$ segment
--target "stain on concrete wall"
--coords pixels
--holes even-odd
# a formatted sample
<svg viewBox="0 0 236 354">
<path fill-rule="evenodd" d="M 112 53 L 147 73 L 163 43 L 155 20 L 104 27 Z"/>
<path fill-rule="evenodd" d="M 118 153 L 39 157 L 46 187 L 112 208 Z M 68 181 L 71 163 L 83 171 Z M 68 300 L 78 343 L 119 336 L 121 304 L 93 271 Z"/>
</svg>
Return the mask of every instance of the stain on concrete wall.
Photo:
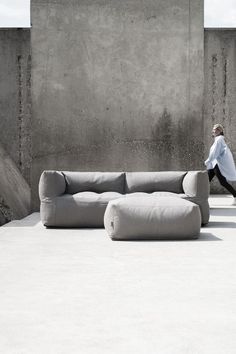
<svg viewBox="0 0 236 354">
<path fill-rule="evenodd" d="M 204 106 L 204 126 L 205 158 L 212 143 L 211 132 L 212 126 L 217 123 L 222 123 L 225 129 L 225 138 L 227 143 L 231 149 L 236 162 L 236 104 L 235 106 L 236 98 L 236 30 L 208 29 L 205 32 L 205 57 L 204 61 L 205 83 Z M 225 189 L 221 188 L 217 180 L 212 183 L 211 190 L 212 193 L 225 193 Z"/>
<path fill-rule="evenodd" d="M 30 183 L 31 153 L 31 93 L 30 80 L 31 74 L 30 31 L 21 29 L 0 29 L 0 128 L 0 168 L 1 172 L 0 191 L 0 225 L 14 218 L 18 218 L 27 215 L 30 211 L 30 191 L 27 182 Z"/>
<path fill-rule="evenodd" d="M 88 170 L 146 170 L 193 169 L 202 168 L 203 153 L 202 130 L 203 70 L 203 0 L 167 0 L 153 1 L 82 0 L 66 2 L 61 0 L 32 0 L 32 28 L 31 36 L 32 58 L 32 152 L 33 156 L 31 177 L 33 189 L 34 207 L 38 208 L 37 187 L 39 177 L 43 169 Z"/>
<path fill-rule="evenodd" d="M 1 107 L 0 114 L 0 143 L 15 163 L 23 175 L 26 180 L 30 183 L 31 149 L 31 89 L 30 85 L 31 67 L 30 38 L 30 30 L 18 29 L 0 29 L 0 103 Z"/>
</svg>

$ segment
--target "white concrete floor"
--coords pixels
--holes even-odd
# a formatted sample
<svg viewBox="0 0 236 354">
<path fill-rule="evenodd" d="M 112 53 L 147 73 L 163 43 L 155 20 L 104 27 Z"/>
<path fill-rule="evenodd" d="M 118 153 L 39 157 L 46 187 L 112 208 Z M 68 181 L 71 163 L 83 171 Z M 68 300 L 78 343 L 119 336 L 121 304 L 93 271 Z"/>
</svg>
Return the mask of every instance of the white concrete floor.
<svg viewBox="0 0 236 354">
<path fill-rule="evenodd" d="M 230 206 L 231 200 L 230 196 L 212 196 L 210 200 L 211 208 L 211 216 L 209 226 L 202 228 L 199 240 L 190 241 L 122 242 L 111 241 L 103 229 L 86 230 L 76 229 L 46 229 L 40 224 L 38 212 L 20 221 L 14 221 L 0 228 L 0 354 L 164 354 L 236 354 L 236 207 Z"/>
</svg>

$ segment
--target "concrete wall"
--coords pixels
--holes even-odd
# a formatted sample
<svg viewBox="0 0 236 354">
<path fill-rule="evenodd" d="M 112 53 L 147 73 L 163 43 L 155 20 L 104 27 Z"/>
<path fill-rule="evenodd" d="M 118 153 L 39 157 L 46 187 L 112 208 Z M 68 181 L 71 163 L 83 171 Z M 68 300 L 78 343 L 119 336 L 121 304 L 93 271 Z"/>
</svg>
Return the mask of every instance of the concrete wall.
<svg viewBox="0 0 236 354">
<path fill-rule="evenodd" d="M 0 182 L 0 226 L 6 222 L 15 219 L 20 219 L 26 216 L 30 213 L 31 209 L 31 190 L 28 184 L 15 164 L 9 155 L 0 144 L 0 169 L 1 173 Z"/>
<path fill-rule="evenodd" d="M 32 26 L 31 37 L 32 59 L 32 165 L 31 176 L 34 207 L 37 208 L 37 185 L 40 174 L 44 169 L 81 170 L 147 170 L 197 169 L 203 167 L 202 163 L 204 151 L 202 134 L 203 126 L 202 114 L 203 92 L 203 0 L 128 0 L 124 1 L 110 0 L 32 0 Z"/>
<path fill-rule="evenodd" d="M 32 200 L 34 209 L 38 209 L 38 179 L 43 169 L 94 170 L 146 170 L 193 169 L 204 168 L 202 163 L 212 142 L 210 133 L 213 124 L 220 122 L 225 126 L 226 138 L 236 160 L 236 105 L 236 30 L 203 30 L 203 1 L 168 0 L 154 1 L 81 0 L 68 2 L 60 0 L 32 0 L 32 30 L 0 29 L 0 146 L 2 166 L 8 166 L 2 189 L 9 190 L 9 199 L 0 189 L 0 224 L 14 217 L 13 209 L 15 191 L 5 187 L 7 183 L 19 184 L 20 190 L 29 195 L 28 185 L 32 185 Z M 212 186 L 212 192 L 225 192 L 216 181 Z M 205 77 L 204 102 L 203 106 L 203 73 Z M 11 174 L 20 178 L 11 180 Z M 25 205 L 28 209 L 28 200 Z"/>
<path fill-rule="evenodd" d="M 30 30 L 18 29 L 0 29 L 0 101 L 1 105 L 0 116 L 0 143 L 13 160 L 28 182 L 30 182 L 30 172 L 31 158 L 30 149 L 31 121 L 31 87 L 30 83 L 31 73 L 30 33 Z"/>
<path fill-rule="evenodd" d="M 28 183 L 30 183 L 31 151 L 31 102 L 30 95 L 31 89 L 30 85 L 31 67 L 30 42 L 30 31 L 21 29 L 0 29 L 0 128 L 0 169 L 1 173 L 0 190 L 0 225 L 14 218 L 23 217 L 30 209 L 29 203 L 30 193 Z"/>
<path fill-rule="evenodd" d="M 209 29 L 205 31 L 205 77 L 204 112 L 205 156 L 207 156 L 209 148 L 212 143 L 211 132 L 213 124 L 222 123 L 225 129 L 225 137 L 227 144 L 230 146 L 236 162 L 236 76 L 236 30 Z M 214 193 L 225 193 L 225 191 L 216 180 L 212 185 L 211 190 Z M 236 187 L 235 182 L 233 187 Z"/>
</svg>

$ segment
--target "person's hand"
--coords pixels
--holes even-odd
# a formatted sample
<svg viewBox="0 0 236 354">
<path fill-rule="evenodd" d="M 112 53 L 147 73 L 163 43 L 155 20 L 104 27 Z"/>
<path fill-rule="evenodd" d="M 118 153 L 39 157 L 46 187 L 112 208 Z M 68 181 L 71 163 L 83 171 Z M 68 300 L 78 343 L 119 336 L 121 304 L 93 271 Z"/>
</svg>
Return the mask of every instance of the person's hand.
<svg viewBox="0 0 236 354">
<path fill-rule="evenodd" d="M 209 169 L 213 169 L 213 165 L 212 164 L 209 160 L 208 158 L 204 163 L 208 170 Z"/>
</svg>

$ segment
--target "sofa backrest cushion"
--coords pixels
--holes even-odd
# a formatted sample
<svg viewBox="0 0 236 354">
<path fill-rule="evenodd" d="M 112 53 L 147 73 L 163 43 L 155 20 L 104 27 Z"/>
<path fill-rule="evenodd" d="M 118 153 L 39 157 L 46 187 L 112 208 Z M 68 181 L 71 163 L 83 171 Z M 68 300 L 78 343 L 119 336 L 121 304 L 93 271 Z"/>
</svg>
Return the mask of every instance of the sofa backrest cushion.
<svg viewBox="0 0 236 354">
<path fill-rule="evenodd" d="M 124 190 L 125 172 L 63 172 L 66 182 L 66 193 L 73 194 L 85 191 L 90 191 L 100 193 L 111 191 L 120 193 L 124 194 Z"/>
<path fill-rule="evenodd" d="M 126 172 L 125 189 L 125 193 L 144 192 L 151 193 L 157 191 L 166 191 L 176 193 L 183 193 L 183 189 L 182 185 L 183 179 L 187 172 L 171 171 L 162 171 L 160 172 Z"/>
</svg>

